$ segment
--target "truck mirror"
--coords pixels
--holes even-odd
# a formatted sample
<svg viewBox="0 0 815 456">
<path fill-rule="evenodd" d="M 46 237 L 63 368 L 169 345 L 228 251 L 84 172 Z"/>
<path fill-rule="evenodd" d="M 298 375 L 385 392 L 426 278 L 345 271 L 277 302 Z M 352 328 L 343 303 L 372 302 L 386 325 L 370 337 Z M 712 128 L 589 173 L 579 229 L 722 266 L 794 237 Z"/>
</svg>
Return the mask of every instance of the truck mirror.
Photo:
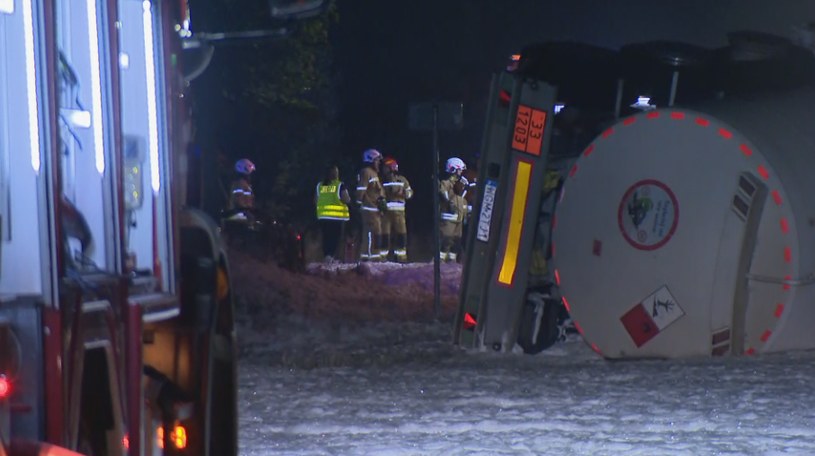
<svg viewBox="0 0 815 456">
<path fill-rule="evenodd" d="M 321 13 L 329 5 L 329 0 L 269 0 L 269 8 L 270 14 L 273 19 L 284 20 L 299 19 L 303 19 L 315 16 Z"/>
<path fill-rule="evenodd" d="M 183 63 L 183 77 L 185 82 L 190 82 L 202 74 L 209 65 L 213 57 L 215 49 L 214 45 L 206 41 L 199 40 L 194 38 L 189 38 L 183 41 L 182 50 L 181 54 Z"/>
</svg>

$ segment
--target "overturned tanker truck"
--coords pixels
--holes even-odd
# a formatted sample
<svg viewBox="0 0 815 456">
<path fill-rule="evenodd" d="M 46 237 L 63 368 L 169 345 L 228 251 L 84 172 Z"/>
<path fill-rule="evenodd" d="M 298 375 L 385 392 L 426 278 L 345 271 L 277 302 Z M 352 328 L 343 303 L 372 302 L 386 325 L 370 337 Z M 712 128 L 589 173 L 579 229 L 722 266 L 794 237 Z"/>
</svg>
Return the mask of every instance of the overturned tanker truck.
<svg viewBox="0 0 815 456">
<path fill-rule="evenodd" d="M 747 355 L 815 347 L 815 197 L 815 128 L 815 61 L 812 50 L 775 36 L 754 32 L 733 32 L 728 46 L 713 50 L 675 42 L 652 42 L 629 45 L 615 51 L 577 43 L 547 43 L 525 49 L 517 65 L 494 78 L 481 156 L 479 200 L 468 235 L 459 310 L 455 323 L 455 343 L 464 347 L 509 352 L 521 347 L 527 353 L 536 353 L 557 341 L 565 318 L 595 352 L 606 358 L 674 358 L 696 356 Z"/>
</svg>

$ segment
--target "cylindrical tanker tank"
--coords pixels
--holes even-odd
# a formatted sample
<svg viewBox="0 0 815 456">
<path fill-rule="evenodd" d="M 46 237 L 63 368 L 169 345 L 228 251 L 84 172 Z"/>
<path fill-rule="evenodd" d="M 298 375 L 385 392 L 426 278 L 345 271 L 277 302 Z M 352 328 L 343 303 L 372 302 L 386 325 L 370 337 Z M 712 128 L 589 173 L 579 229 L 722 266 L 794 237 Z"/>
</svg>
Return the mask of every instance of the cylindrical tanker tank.
<svg viewBox="0 0 815 456">
<path fill-rule="evenodd" d="M 553 228 L 553 265 L 563 300 L 585 341 L 607 358 L 678 357 L 706 355 L 749 354 L 815 347 L 815 130 L 815 91 L 808 89 L 748 100 L 723 100 L 703 107 L 658 109 L 622 119 L 591 142 L 568 173 Z"/>
</svg>

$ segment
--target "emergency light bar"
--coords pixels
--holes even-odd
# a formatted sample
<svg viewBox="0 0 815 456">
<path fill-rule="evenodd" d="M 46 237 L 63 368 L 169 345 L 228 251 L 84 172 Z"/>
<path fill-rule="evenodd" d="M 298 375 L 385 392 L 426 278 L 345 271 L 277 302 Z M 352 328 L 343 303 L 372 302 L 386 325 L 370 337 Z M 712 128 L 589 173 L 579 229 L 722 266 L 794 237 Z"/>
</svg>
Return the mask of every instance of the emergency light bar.
<svg viewBox="0 0 815 456">
<path fill-rule="evenodd" d="M 636 102 L 629 107 L 639 109 L 643 111 L 648 111 L 656 109 L 656 105 L 650 103 L 651 98 L 646 96 L 638 96 Z"/>
</svg>

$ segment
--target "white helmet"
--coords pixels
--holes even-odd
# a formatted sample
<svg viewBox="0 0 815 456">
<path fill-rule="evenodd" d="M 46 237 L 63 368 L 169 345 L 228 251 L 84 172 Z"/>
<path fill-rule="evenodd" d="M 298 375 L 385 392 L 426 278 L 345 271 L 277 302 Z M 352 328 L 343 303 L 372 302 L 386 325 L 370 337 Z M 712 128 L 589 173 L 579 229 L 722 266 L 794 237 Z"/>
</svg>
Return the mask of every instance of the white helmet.
<svg viewBox="0 0 815 456">
<path fill-rule="evenodd" d="M 363 162 L 368 163 L 372 163 L 377 159 L 382 157 L 381 153 L 378 150 L 374 149 L 368 149 L 363 152 L 362 158 Z"/>
<path fill-rule="evenodd" d="M 445 167 L 446 173 L 452 174 L 457 171 L 461 171 L 463 172 L 466 168 L 464 161 L 456 157 L 452 157 L 447 160 Z"/>
</svg>

